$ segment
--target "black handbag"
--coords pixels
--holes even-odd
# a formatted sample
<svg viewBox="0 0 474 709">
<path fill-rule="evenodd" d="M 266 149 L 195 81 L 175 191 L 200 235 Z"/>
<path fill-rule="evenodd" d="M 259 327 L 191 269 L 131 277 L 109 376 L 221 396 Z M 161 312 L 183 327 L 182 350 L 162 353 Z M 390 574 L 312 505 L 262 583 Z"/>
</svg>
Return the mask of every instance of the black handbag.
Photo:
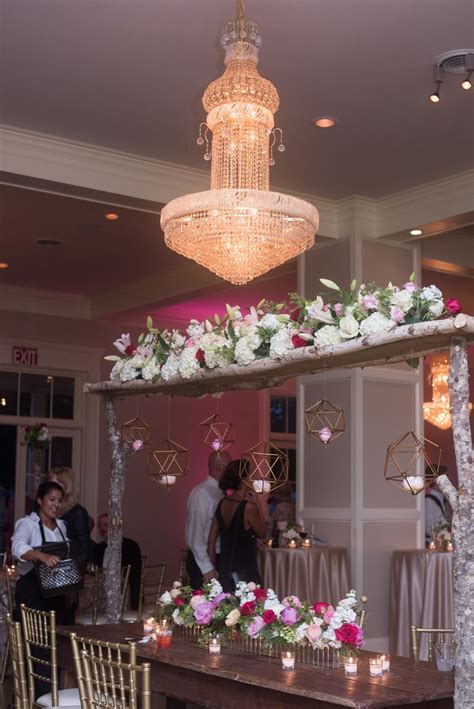
<svg viewBox="0 0 474 709">
<path fill-rule="evenodd" d="M 39 522 L 40 530 L 43 544 L 35 549 L 44 553 L 57 556 L 61 559 L 55 566 L 51 567 L 39 561 L 35 562 L 35 571 L 40 590 L 41 596 L 47 598 L 62 595 L 82 588 L 83 584 L 83 579 L 78 561 L 72 554 L 71 543 L 65 539 L 59 526 L 57 527 L 64 541 L 62 542 L 46 542 L 43 526 L 40 520 Z"/>
</svg>

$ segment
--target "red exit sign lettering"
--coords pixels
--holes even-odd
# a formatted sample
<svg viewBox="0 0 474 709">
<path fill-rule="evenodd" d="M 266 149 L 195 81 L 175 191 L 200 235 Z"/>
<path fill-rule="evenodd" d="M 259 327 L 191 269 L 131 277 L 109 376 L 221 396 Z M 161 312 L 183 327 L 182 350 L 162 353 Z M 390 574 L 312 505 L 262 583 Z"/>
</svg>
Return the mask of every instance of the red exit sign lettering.
<svg viewBox="0 0 474 709">
<path fill-rule="evenodd" d="M 38 366 L 38 349 L 22 347 L 13 347 L 13 363 L 25 365 L 30 366 Z"/>
</svg>

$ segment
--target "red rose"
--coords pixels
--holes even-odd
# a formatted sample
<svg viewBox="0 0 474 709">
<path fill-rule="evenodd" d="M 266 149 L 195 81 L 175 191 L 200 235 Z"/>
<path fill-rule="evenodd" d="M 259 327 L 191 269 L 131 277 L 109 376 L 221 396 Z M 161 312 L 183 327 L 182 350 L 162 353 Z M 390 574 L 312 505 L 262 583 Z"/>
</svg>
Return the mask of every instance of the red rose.
<svg viewBox="0 0 474 709">
<path fill-rule="evenodd" d="M 346 644 L 354 645 L 357 643 L 359 636 L 359 628 L 353 624 L 347 623 L 343 623 L 341 627 L 335 630 L 336 639 Z"/>
<path fill-rule="evenodd" d="M 205 353 L 202 349 L 198 349 L 195 356 L 199 363 L 201 364 L 205 364 Z"/>
<path fill-rule="evenodd" d="M 252 616 L 256 609 L 256 604 L 254 601 L 250 601 L 243 604 L 240 609 L 241 615 L 246 616 Z"/>
<path fill-rule="evenodd" d="M 257 588 L 254 592 L 255 597 L 257 602 L 264 600 L 266 600 L 267 596 L 267 592 L 265 589 Z"/>
<path fill-rule="evenodd" d="M 292 341 L 293 345 L 295 348 L 299 348 L 308 346 L 308 342 L 302 338 L 298 335 L 293 335 L 292 337 Z"/>
<path fill-rule="evenodd" d="M 317 602 L 313 605 L 313 609 L 316 615 L 324 615 L 329 605 L 328 603 L 324 602 Z"/>
<path fill-rule="evenodd" d="M 276 619 L 277 617 L 273 610 L 270 609 L 263 612 L 262 617 L 265 624 L 269 624 L 273 623 Z"/>
<path fill-rule="evenodd" d="M 184 605 L 185 601 L 184 600 L 181 596 L 177 596 L 175 600 L 175 604 L 176 606 L 180 606 Z"/>
<path fill-rule="evenodd" d="M 455 315 L 461 312 L 462 311 L 462 307 L 460 303 L 457 299 L 448 299 L 446 302 L 446 308 L 449 314 L 451 315 Z"/>
<path fill-rule="evenodd" d="M 300 314 L 301 310 L 300 308 L 296 308 L 290 315 L 290 319 L 295 322 L 298 321 Z"/>
<path fill-rule="evenodd" d="M 198 590 L 193 590 L 192 594 L 193 596 L 204 595 L 204 591 L 200 589 L 196 589 Z"/>
</svg>

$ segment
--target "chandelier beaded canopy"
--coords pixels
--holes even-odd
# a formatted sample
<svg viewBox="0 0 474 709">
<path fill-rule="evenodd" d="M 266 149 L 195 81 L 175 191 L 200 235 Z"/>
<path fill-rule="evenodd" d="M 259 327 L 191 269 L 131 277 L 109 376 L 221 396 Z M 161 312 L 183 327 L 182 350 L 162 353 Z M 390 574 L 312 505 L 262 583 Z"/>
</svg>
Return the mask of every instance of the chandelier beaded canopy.
<svg viewBox="0 0 474 709">
<path fill-rule="evenodd" d="M 204 159 L 211 162 L 211 190 L 182 196 L 168 203 L 161 212 L 161 224 L 168 247 L 200 264 L 233 284 L 243 284 L 295 257 L 312 246 L 319 223 L 318 211 L 312 204 L 291 196 L 270 191 L 269 174 L 270 166 L 275 164 L 273 149 L 278 141 L 277 151 L 284 152 L 281 128 L 274 128 L 274 114 L 279 106 L 278 93 L 271 82 L 261 77 L 257 69 L 258 55 L 262 40 L 254 20 L 245 18 L 244 1 L 239 0 L 237 20 L 226 23 L 221 36 L 221 44 L 225 49 L 225 70 L 223 75 L 208 86 L 203 95 L 203 105 L 207 114 L 207 122 L 201 125 L 197 142 L 205 147 Z"/>
</svg>

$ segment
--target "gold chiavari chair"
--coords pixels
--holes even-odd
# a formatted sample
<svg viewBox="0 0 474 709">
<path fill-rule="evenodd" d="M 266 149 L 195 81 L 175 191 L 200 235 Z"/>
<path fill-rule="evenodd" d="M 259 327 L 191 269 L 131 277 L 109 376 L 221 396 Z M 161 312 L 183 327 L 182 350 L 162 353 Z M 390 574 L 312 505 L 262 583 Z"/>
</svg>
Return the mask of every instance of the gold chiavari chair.
<svg viewBox="0 0 474 709">
<path fill-rule="evenodd" d="M 56 616 L 55 611 L 42 611 L 29 608 L 22 603 L 21 608 L 22 626 L 26 649 L 26 655 L 28 675 L 28 690 L 30 706 L 49 707 L 67 706 L 71 708 L 80 709 L 80 701 L 78 689 L 72 689 L 58 690 L 58 674 L 56 636 Z M 35 699 L 35 679 L 51 685 L 51 692 Z"/>
<path fill-rule="evenodd" d="M 141 555 L 141 574 L 140 578 L 139 599 L 139 604 L 137 610 L 129 610 L 123 611 L 122 616 L 122 620 L 126 622 L 140 622 L 142 617 L 143 603 L 143 598 L 145 575 L 145 570 L 147 566 L 147 556 Z"/>
<path fill-rule="evenodd" d="M 178 550 L 180 551 L 179 565 L 179 573 L 178 577 L 182 585 L 189 585 L 189 576 L 186 568 L 186 564 L 188 553 L 188 548 Z"/>
<path fill-rule="evenodd" d="M 91 613 L 78 614 L 76 617 L 76 624 L 83 625 L 89 625 L 104 624 L 108 621 L 105 613 L 101 612 L 105 595 L 104 587 L 105 575 L 105 570 L 97 567 L 93 573 L 93 590 L 92 609 Z M 130 565 L 122 567 L 121 576 L 120 613 L 120 620 L 123 616 L 125 603 L 127 595 L 130 570 Z"/>
<path fill-rule="evenodd" d="M 13 621 L 11 615 L 7 614 L 8 637 L 12 664 L 14 684 L 14 702 L 16 709 L 30 709 L 30 704 L 24 659 L 24 652 L 21 629 L 21 623 Z"/>
<path fill-rule="evenodd" d="M 428 645 L 428 659 L 430 662 L 433 658 L 433 647 L 435 642 L 444 641 L 446 635 L 453 637 L 454 629 L 436 628 L 422 628 L 415 625 L 411 625 L 411 647 L 413 659 L 418 660 L 419 658 L 419 648 L 418 637 L 421 633 L 427 635 Z"/>
<path fill-rule="evenodd" d="M 13 580 L 14 568 L 5 567 L 5 581 L 8 613 L 13 617 L 14 606 L 13 591 L 12 584 L 13 586 Z M 0 678 L 0 685 L 4 684 L 10 653 L 10 634 L 8 633 L 3 657 Z"/>
<path fill-rule="evenodd" d="M 142 602 L 141 617 L 157 616 L 159 609 L 159 600 L 162 593 L 164 580 L 166 569 L 166 561 L 159 564 L 144 567 L 142 578 L 143 578 L 143 588 L 141 596 Z"/>
<path fill-rule="evenodd" d="M 123 644 L 107 642 L 78 636 L 72 632 L 70 637 L 82 709 L 91 709 L 102 707 L 110 709 L 151 709 L 150 674 L 150 663 L 137 664 L 136 651 L 136 643 Z"/>
</svg>

